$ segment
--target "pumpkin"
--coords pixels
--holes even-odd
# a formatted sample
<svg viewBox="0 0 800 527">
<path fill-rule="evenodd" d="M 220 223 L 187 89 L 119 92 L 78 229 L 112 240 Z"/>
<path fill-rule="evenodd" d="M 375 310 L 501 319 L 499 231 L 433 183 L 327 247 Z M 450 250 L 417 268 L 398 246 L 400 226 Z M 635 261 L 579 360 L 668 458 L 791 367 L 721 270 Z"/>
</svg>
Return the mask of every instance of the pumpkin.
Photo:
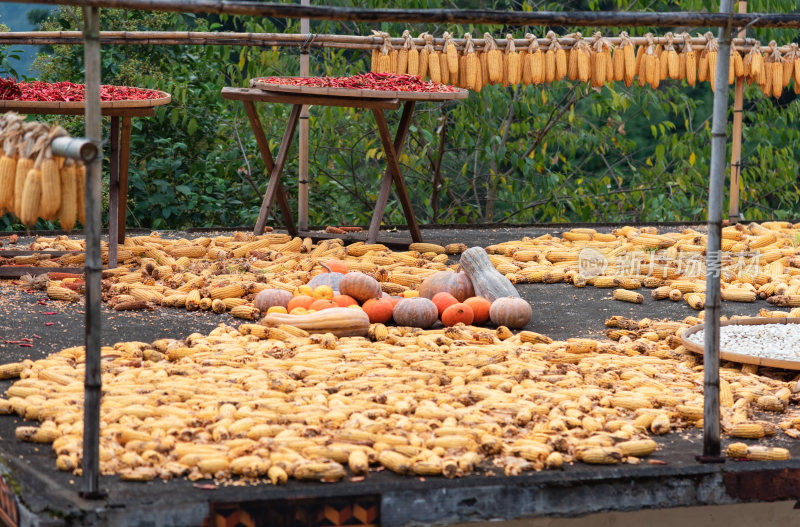
<svg viewBox="0 0 800 527">
<path fill-rule="evenodd" d="M 287 308 L 293 297 L 291 293 L 285 290 L 279 289 L 264 289 L 257 294 L 254 299 L 254 307 L 258 308 L 260 311 L 265 312 L 270 308 L 274 306 L 279 306 Z"/>
<path fill-rule="evenodd" d="M 297 308 L 309 309 L 311 305 L 316 299 L 311 296 L 303 295 L 296 295 L 288 302 L 287 309 L 290 312 Z"/>
<path fill-rule="evenodd" d="M 329 299 L 317 299 L 312 303 L 311 303 L 308 309 L 316 311 L 333 308 L 336 307 L 340 307 L 333 300 Z"/>
<path fill-rule="evenodd" d="M 461 254 L 460 263 L 461 267 L 471 280 L 476 294 L 487 299 L 492 302 L 502 297 L 510 297 L 519 298 L 519 293 L 511 282 L 495 268 L 485 250 L 480 247 L 472 247 Z"/>
<path fill-rule="evenodd" d="M 489 320 L 489 313 L 492 302 L 482 297 L 470 297 L 463 302 L 472 309 L 474 315 L 473 324 L 479 325 L 484 324 Z"/>
<path fill-rule="evenodd" d="M 498 326 L 504 326 L 514 329 L 519 329 L 525 327 L 530 321 L 532 317 L 532 309 L 529 303 L 522 298 L 506 297 L 496 299 L 492 304 L 489 313 L 492 323 Z"/>
<path fill-rule="evenodd" d="M 399 325 L 404 326 L 418 327 L 424 329 L 431 327 L 438 321 L 438 310 L 435 304 L 429 299 L 422 297 L 417 297 L 413 298 L 405 298 L 399 301 L 395 306 L 393 314 L 394 321 Z"/>
<path fill-rule="evenodd" d="M 339 294 L 340 295 L 334 295 L 332 300 L 340 307 L 347 307 L 353 305 L 358 305 L 357 301 L 351 297 L 347 295 L 343 295 Z"/>
<path fill-rule="evenodd" d="M 320 264 L 325 270 L 325 272 L 334 273 L 344 274 L 348 272 L 347 265 L 343 261 L 335 259 L 331 259 Z"/>
<path fill-rule="evenodd" d="M 367 300 L 363 305 L 362 308 L 367 314 L 371 323 L 385 323 L 392 319 L 392 316 L 394 305 L 390 298 L 375 298 Z"/>
<path fill-rule="evenodd" d="M 280 314 L 268 314 L 261 320 L 261 324 L 270 327 L 276 327 L 284 324 L 296 327 L 311 333 L 332 333 L 338 337 L 353 336 L 366 336 L 370 325 L 368 315 L 360 309 L 344 308 L 336 307 L 302 315 Z"/>
<path fill-rule="evenodd" d="M 335 272 L 324 272 L 313 277 L 307 284 L 313 291 L 315 289 L 320 286 L 327 285 L 334 291 L 339 291 L 339 287 L 343 274 Z"/>
<path fill-rule="evenodd" d="M 378 281 L 371 277 L 361 272 L 347 272 L 341 279 L 338 285 L 340 293 L 352 297 L 361 303 L 373 298 L 381 298 L 383 292 Z"/>
<path fill-rule="evenodd" d="M 468 275 L 464 272 L 440 271 L 431 275 L 424 280 L 420 286 L 419 291 L 419 295 L 427 298 L 433 298 L 438 292 L 447 292 L 454 296 L 459 302 L 463 302 L 467 298 L 475 295 L 473 285 Z"/>
<path fill-rule="evenodd" d="M 459 302 L 454 296 L 447 292 L 440 292 L 433 296 L 432 301 L 436 306 L 438 311 L 438 316 L 441 317 L 442 313 L 450 306 Z"/>
<path fill-rule="evenodd" d="M 448 327 L 453 326 L 458 323 L 462 323 L 466 325 L 471 325 L 474 319 L 474 314 L 471 308 L 467 305 L 463 303 L 455 303 L 445 309 L 441 316 L 442 324 Z"/>
</svg>

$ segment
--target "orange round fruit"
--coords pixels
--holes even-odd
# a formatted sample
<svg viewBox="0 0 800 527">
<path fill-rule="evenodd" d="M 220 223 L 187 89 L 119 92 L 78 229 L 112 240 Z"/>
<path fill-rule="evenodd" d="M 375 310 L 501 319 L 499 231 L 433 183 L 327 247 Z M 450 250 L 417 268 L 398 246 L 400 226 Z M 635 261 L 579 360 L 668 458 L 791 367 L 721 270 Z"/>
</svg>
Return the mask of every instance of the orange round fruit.
<svg viewBox="0 0 800 527">
<path fill-rule="evenodd" d="M 354 305 L 358 305 L 357 301 L 351 297 L 347 295 L 338 294 L 333 296 L 332 300 L 340 307 L 348 307 Z"/>
<path fill-rule="evenodd" d="M 441 292 L 434 295 L 431 300 L 433 301 L 436 306 L 438 310 L 439 317 L 441 317 L 445 309 L 454 304 L 458 303 L 458 300 L 451 294 L 447 292 Z"/>
<path fill-rule="evenodd" d="M 462 323 L 468 325 L 472 324 L 474 318 L 474 314 L 470 306 L 464 303 L 455 303 L 445 309 L 441 316 L 442 324 L 448 327 L 453 326 L 458 323 Z"/>
<path fill-rule="evenodd" d="M 309 309 L 311 305 L 315 300 L 312 296 L 304 295 L 295 295 L 289 302 L 286 309 L 290 312 L 297 307 L 301 307 L 305 309 Z"/>
<path fill-rule="evenodd" d="M 324 262 L 324 266 L 327 266 L 328 270 L 323 267 L 324 272 L 334 272 L 344 274 L 348 272 L 347 265 L 343 261 L 335 259 L 331 259 Z"/>
<path fill-rule="evenodd" d="M 317 299 L 310 305 L 309 309 L 317 311 L 335 307 L 339 307 L 333 300 L 329 299 Z"/>
<path fill-rule="evenodd" d="M 368 299 L 362 306 L 363 309 L 367 314 L 371 323 L 384 323 L 391 320 L 394 307 L 394 303 L 388 298 L 382 298 L 378 299 Z"/>
<path fill-rule="evenodd" d="M 482 297 L 470 297 L 465 300 L 464 303 L 472 308 L 474 316 L 473 323 L 477 325 L 485 324 L 489 319 L 489 311 L 492 303 L 487 299 Z"/>
</svg>

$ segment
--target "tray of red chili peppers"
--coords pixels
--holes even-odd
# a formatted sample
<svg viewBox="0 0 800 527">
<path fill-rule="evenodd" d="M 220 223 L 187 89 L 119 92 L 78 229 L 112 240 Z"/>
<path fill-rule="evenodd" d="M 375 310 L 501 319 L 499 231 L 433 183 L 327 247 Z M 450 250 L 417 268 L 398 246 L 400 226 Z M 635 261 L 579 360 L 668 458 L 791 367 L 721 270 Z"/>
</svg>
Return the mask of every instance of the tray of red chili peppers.
<svg viewBox="0 0 800 527">
<path fill-rule="evenodd" d="M 13 79 L 7 78 L 0 78 L 0 109 L 4 106 L 59 107 L 83 107 L 85 100 L 85 85 L 68 82 L 61 82 L 51 83 L 39 81 L 29 82 L 17 82 Z M 167 93 L 156 90 L 133 87 L 108 85 L 100 85 L 101 107 L 148 107 L 162 105 L 170 102 L 171 96 Z"/>
<path fill-rule="evenodd" d="M 438 100 L 460 99 L 467 98 L 470 93 L 466 90 L 452 86 L 431 81 L 426 81 L 415 75 L 371 72 L 347 77 L 268 77 L 251 79 L 250 86 L 261 90 L 323 95 L 332 95 L 350 97 Z"/>
</svg>

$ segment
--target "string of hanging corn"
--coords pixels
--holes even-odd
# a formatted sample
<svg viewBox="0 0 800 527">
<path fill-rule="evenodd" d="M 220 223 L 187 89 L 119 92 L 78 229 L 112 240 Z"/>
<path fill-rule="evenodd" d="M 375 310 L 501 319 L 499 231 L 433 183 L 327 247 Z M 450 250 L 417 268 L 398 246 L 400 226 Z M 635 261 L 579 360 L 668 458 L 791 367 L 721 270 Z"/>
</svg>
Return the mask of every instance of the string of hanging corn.
<svg viewBox="0 0 800 527">
<path fill-rule="evenodd" d="M 559 38 L 552 30 L 543 39 L 527 33 L 524 39 L 516 39 L 510 34 L 497 41 L 488 32 L 479 40 L 467 32 L 461 40 L 445 32 L 441 40 L 424 33 L 414 40 L 407 29 L 402 36 L 402 48 L 398 51 L 389 33 L 373 31 L 383 44 L 373 51 L 372 72 L 411 74 L 478 92 L 486 85 L 538 85 L 566 78 L 588 83 L 597 88 L 615 82 L 657 88 L 663 80 L 686 81 L 690 87 L 699 82 L 708 82 L 715 89 L 718 41 L 710 32 L 694 37 L 687 33 L 678 34 L 668 33 L 661 38 L 649 33 L 642 37 L 631 37 L 625 31 L 616 37 L 605 36 L 598 32 L 585 39 L 579 31 Z M 781 46 L 772 40 L 764 50 L 758 40 L 736 38 L 731 49 L 729 83 L 740 77 L 749 83 L 757 83 L 765 95 L 778 98 L 791 83 L 795 92 L 800 94 L 800 50 L 797 43 Z M 409 69 L 407 56 L 421 44 L 416 70 Z M 431 65 L 433 56 L 436 64 Z"/>
<path fill-rule="evenodd" d="M 84 168 L 82 164 L 53 154 L 50 148 L 51 141 L 57 137 L 67 135 L 65 130 L 58 125 L 50 126 L 42 123 L 25 121 L 16 113 L 10 112 L 0 116 L 0 146 L 2 153 L 0 160 L 0 215 L 7 212 L 13 214 L 29 227 L 35 224 L 38 218 L 52 221 L 59 220 L 62 229 L 69 231 L 73 228 L 77 219 L 83 220 L 82 216 L 84 196 Z"/>
</svg>

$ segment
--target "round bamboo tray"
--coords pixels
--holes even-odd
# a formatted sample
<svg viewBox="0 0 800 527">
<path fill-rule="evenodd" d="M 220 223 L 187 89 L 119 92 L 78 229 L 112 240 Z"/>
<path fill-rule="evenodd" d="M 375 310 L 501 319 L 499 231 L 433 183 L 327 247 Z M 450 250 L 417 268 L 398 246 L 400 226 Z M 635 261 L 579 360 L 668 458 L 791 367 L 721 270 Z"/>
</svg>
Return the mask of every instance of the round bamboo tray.
<svg viewBox="0 0 800 527">
<path fill-rule="evenodd" d="M 49 109 L 57 110 L 60 109 L 82 109 L 86 106 L 84 101 L 40 101 L 6 100 L 0 100 L 0 109 L 11 107 L 14 108 L 26 108 Z M 148 108 L 168 104 L 171 100 L 171 95 L 165 92 L 158 91 L 160 97 L 153 99 L 101 101 L 101 108 L 108 109 Z"/>
<path fill-rule="evenodd" d="M 800 370 L 800 361 L 794 361 L 753 356 L 744 354 L 726 352 L 720 348 L 720 358 L 729 361 L 760 366 L 771 367 L 795 370 Z M 780 324 L 800 324 L 800 319 L 800 318 L 776 317 L 756 317 L 754 318 L 730 320 L 721 322 L 719 326 L 738 325 L 757 325 Z M 704 351 L 703 345 L 695 343 L 689 340 L 688 337 L 704 329 L 705 324 L 699 324 L 684 331 L 681 336 L 683 346 L 688 350 L 694 353 L 702 355 Z M 800 332 L 800 325 L 798 325 L 798 329 Z"/>
<path fill-rule="evenodd" d="M 311 95 L 369 98 L 431 101 L 442 100 L 465 99 L 469 97 L 469 90 L 458 88 L 453 92 L 425 92 L 358 89 L 300 86 L 277 84 L 264 82 L 259 79 L 251 79 L 250 87 L 267 91 Z"/>
</svg>

